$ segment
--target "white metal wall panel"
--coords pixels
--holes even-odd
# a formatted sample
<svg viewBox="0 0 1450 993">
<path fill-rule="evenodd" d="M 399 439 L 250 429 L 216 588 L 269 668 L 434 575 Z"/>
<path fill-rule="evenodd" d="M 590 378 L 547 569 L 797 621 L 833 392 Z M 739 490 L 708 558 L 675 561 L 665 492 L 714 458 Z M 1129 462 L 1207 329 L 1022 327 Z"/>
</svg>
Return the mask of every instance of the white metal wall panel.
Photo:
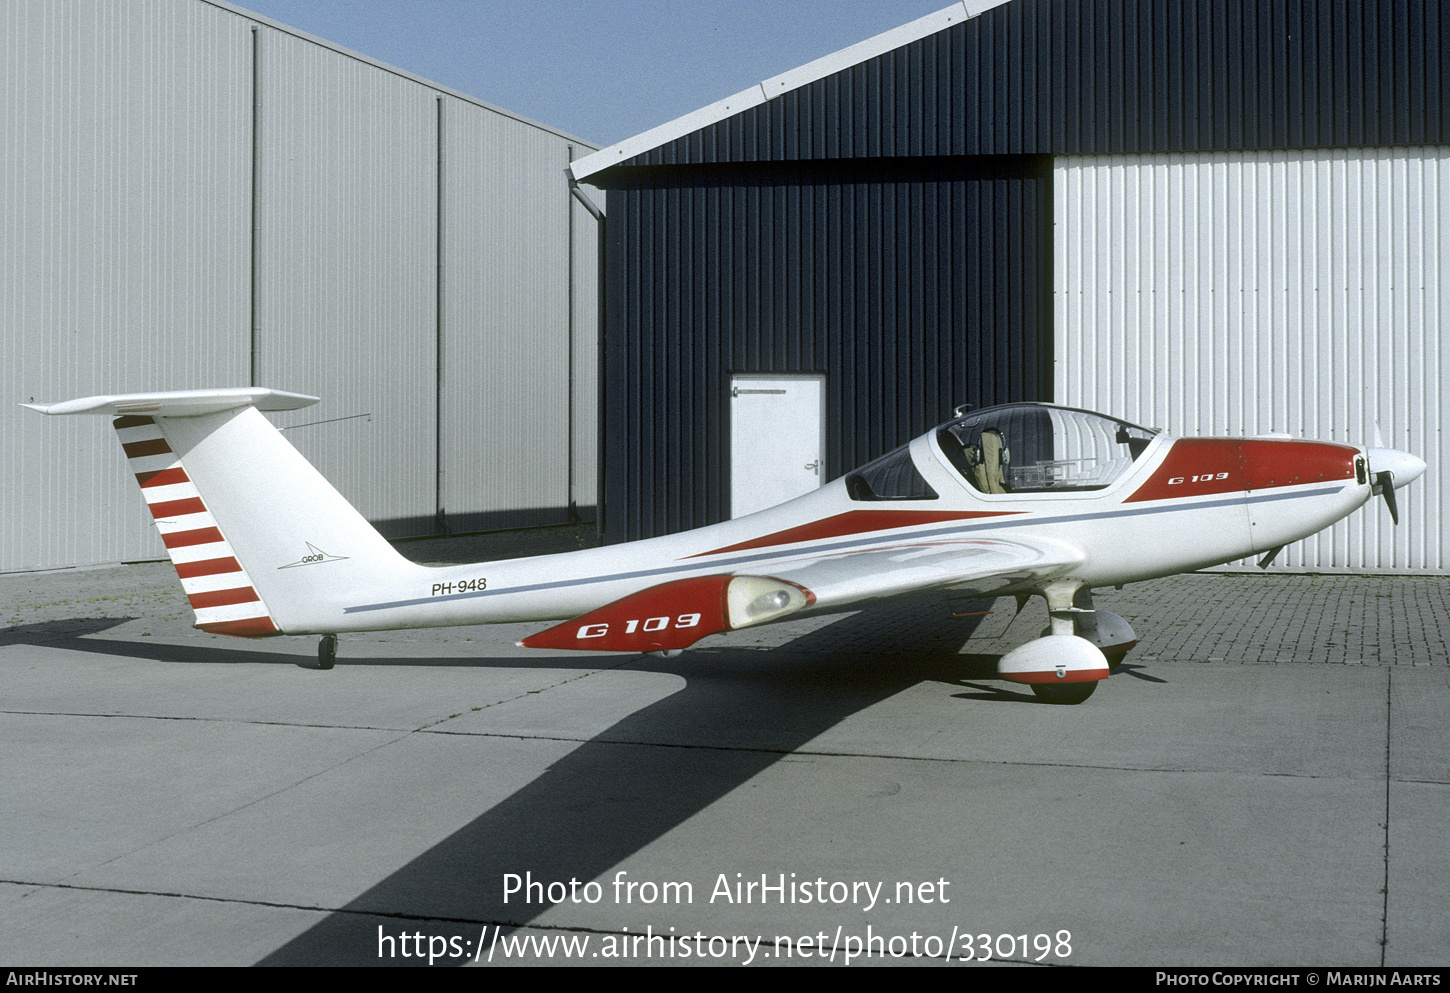
<svg viewBox="0 0 1450 993">
<path fill-rule="evenodd" d="M 508 518 L 495 516 L 525 509 L 565 508 L 569 505 L 570 381 L 570 195 L 566 180 L 567 146 L 538 130 L 457 100 L 444 100 L 442 353 L 441 502 L 453 528 L 476 528 Z"/>
<path fill-rule="evenodd" d="M 260 364 L 259 385 L 321 396 L 321 405 L 277 419 L 293 442 L 364 515 L 394 534 L 431 533 L 436 504 L 437 103 L 429 89 L 380 68 L 265 26 L 259 32 L 257 317 Z"/>
<path fill-rule="evenodd" d="M 7 522 L 0 550 L 0 572 L 160 557 L 162 550 L 108 424 L 97 418 L 46 419 L 16 406 L 15 401 L 246 382 L 248 365 L 245 326 L 249 291 L 250 33 L 244 20 L 204 4 L 122 0 L 13 0 L 0 6 L 0 293 L 0 435 L 8 469 L 0 476 L 0 518 Z"/>
<path fill-rule="evenodd" d="M 1296 571 L 1446 572 L 1450 562 L 1445 483 L 1450 440 L 1442 434 L 1450 376 L 1450 354 L 1442 343 L 1442 325 L 1450 312 L 1450 148 L 1408 148 L 1187 155 L 1061 158 L 1055 170 L 1055 397 L 1061 403 L 1097 409 L 1178 434 L 1251 434 L 1273 432 L 1367 445 L 1378 421 L 1386 444 L 1416 453 L 1429 462 L 1427 475 L 1400 494 L 1402 526 L 1393 529 L 1382 506 L 1369 507 L 1321 535 L 1287 548 L 1274 567 Z"/>
</svg>

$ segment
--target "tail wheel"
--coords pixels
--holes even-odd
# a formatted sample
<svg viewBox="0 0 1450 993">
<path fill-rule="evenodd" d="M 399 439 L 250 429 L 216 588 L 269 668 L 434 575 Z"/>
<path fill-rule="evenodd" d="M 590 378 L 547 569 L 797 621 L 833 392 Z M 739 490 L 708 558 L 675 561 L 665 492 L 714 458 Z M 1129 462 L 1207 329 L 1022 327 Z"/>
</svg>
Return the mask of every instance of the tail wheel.
<svg viewBox="0 0 1450 993">
<path fill-rule="evenodd" d="M 1057 684 L 1049 683 L 1031 683 L 1032 691 L 1038 699 L 1048 704 L 1069 705 L 1080 704 L 1091 696 L 1098 685 L 1098 681 Z"/>
<path fill-rule="evenodd" d="M 328 634 L 321 637 L 318 647 L 318 660 L 320 669 L 327 670 L 333 668 L 336 656 L 337 642 L 337 635 Z"/>
</svg>

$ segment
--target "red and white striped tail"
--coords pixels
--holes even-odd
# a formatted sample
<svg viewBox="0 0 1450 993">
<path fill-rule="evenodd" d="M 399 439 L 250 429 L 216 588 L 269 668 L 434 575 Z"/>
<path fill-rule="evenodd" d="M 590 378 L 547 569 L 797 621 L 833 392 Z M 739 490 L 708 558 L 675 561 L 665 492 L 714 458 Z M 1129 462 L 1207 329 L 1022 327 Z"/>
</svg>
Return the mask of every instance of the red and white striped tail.
<svg viewBox="0 0 1450 993">
<path fill-rule="evenodd" d="M 196 627 L 212 633 L 259 638 L 280 633 L 260 595 L 184 467 L 153 417 L 126 415 L 112 421 L 165 546 L 196 616 Z"/>
<path fill-rule="evenodd" d="M 355 616 L 347 609 L 361 597 L 377 601 L 403 599 L 428 581 L 428 570 L 407 561 L 269 422 L 262 411 L 291 411 L 316 403 L 318 398 L 262 388 L 240 388 L 92 396 L 56 403 L 23 405 L 47 415 L 110 415 L 133 471 L 196 616 L 196 626 L 208 632 L 251 637 L 279 634 L 322 634 L 374 629 L 371 616 Z"/>
</svg>

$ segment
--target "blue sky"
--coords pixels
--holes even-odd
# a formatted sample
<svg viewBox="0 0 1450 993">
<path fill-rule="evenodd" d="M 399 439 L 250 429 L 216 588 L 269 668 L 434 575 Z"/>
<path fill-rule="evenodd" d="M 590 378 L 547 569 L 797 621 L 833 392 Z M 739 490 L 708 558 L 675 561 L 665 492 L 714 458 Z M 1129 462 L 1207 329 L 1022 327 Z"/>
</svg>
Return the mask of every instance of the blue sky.
<svg viewBox="0 0 1450 993">
<path fill-rule="evenodd" d="M 612 144 L 739 91 L 755 83 L 950 5 L 951 0 L 600 0 L 316 0 L 231 0 L 235 5 L 600 145 Z"/>
</svg>

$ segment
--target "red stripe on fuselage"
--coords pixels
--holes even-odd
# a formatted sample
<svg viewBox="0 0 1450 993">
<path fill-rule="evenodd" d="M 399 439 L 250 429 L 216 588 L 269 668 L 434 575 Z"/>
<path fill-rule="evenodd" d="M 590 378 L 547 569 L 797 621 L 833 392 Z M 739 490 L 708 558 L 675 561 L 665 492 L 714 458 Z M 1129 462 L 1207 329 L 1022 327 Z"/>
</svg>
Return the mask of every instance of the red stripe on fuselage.
<svg viewBox="0 0 1450 993">
<path fill-rule="evenodd" d="M 1355 460 L 1360 450 L 1347 445 L 1299 440 L 1271 440 L 1245 439 L 1241 444 L 1247 489 L 1257 490 L 1333 480 L 1355 478 Z"/>
<path fill-rule="evenodd" d="M 1270 489 L 1324 481 L 1355 478 L 1354 462 L 1359 450 L 1346 445 L 1287 439 L 1209 439 L 1177 439 L 1157 471 L 1123 503 L 1158 500 Z"/>
<path fill-rule="evenodd" d="M 691 556 L 696 557 L 859 534 L 948 521 L 965 520 L 1019 514 L 1023 511 L 1006 511 L 996 512 L 974 511 L 962 512 L 930 511 L 863 510 L 847 512 L 817 521 Z"/>
<path fill-rule="evenodd" d="M 1162 463 L 1149 480 L 1123 502 L 1127 503 L 1245 491 L 1239 439 L 1176 439 Z"/>
</svg>

